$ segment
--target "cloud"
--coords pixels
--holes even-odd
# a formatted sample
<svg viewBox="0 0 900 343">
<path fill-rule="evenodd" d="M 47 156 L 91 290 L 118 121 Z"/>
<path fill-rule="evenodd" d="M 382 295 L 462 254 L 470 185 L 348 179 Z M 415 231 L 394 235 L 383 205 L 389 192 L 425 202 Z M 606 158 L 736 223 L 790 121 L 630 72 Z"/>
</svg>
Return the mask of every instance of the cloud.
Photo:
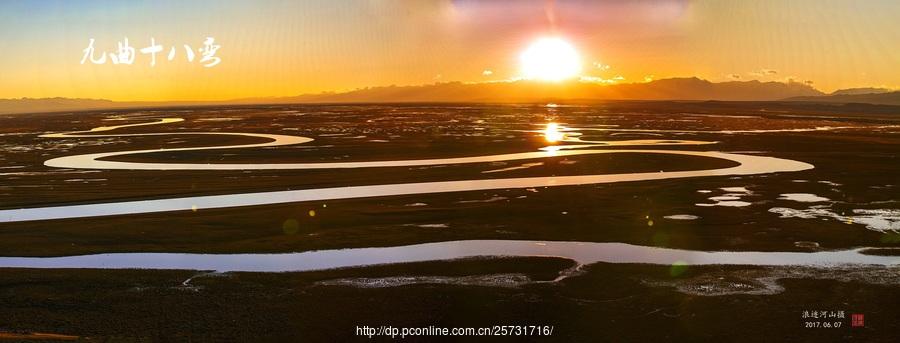
<svg viewBox="0 0 900 343">
<path fill-rule="evenodd" d="M 609 70 L 610 68 L 610 66 L 602 63 L 600 62 L 595 61 L 594 63 L 593 61 L 593 66 L 598 69 L 603 70 Z"/>
<path fill-rule="evenodd" d="M 615 84 L 626 79 L 620 75 L 616 76 L 608 79 L 600 77 L 594 76 L 582 76 L 578 79 L 582 82 L 590 83 L 609 84 Z"/>
<path fill-rule="evenodd" d="M 485 76 L 491 76 L 493 73 L 494 72 L 488 69 L 484 69 L 486 70 L 483 70 L 482 75 Z"/>
<path fill-rule="evenodd" d="M 752 71 L 747 74 L 749 75 L 757 77 L 764 77 L 768 76 L 777 75 L 779 71 L 772 69 L 770 69 L 764 68 L 757 71 Z"/>
</svg>

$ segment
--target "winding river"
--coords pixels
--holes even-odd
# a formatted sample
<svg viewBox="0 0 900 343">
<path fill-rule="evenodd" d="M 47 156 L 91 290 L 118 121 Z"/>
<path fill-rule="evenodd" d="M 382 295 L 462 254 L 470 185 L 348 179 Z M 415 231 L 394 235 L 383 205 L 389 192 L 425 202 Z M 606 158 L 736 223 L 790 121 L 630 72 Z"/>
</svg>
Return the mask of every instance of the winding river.
<svg viewBox="0 0 900 343">
<path fill-rule="evenodd" d="M 900 264 L 900 256 L 883 256 L 862 254 L 860 249 L 813 252 L 733 252 L 727 251 L 709 252 L 651 247 L 617 243 L 553 241 L 494 240 L 464 240 L 391 247 L 326 250 L 295 253 L 271 254 L 198 254 L 176 253 L 118 253 L 55 257 L 0 257 L 0 267 L 42 268 L 140 269 L 174 269 L 259 272 L 296 272 L 397 263 L 417 262 L 489 256 L 550 256 L 570 259 L 582 265 L 600 262 L 613 263 L 632 263 L 666 265 L 680 264 L 689 265 L 743 265 L 776 266 L 802 265 L 823 267 L 841 265 L 873 265 L 890 266 Z"/>
<path fill-rule="evenodd" d="M 153 122 L 99 127 L 87 131 L 47 134 L 43 138 L 83 138 L 194 135 L 233 135 L 269 139 L 267 143 L 163 149 L 129 150 L 59 157 L 45 161 L 46 166 L 60 168 L 146 170 L 285 170 L 404 167 L 496 162 L 566 156 L 625 153 L 662 154 L 705 157 L 723 159 L 739 163 L 733 167 L 704 170 L 562 176 L 534 177 L 405 183 L 263 192 L 100 203 L 0 210 L 0 222 L 12 222 L 91 217 L 263 205 L 297 202 L 436 193 L 519 188 L 546 187 L 713 176 L 728 176 L 800 171 L 814 168 L 809 163 L 779 158 L 710 151 L 631 149 L 586 149 L 599 146 L 616 146 L 699 145 L 714 142 L 669 140 L 644 140 L 597 142 L 575 146 L 556 146 L 530 152 L 432 159 L 348 162 L 300 163 L 203 163 L 131 162 L 108 160 L 118 156 L 165 151 L 167 152 L 270 147 L 311 142 L 313 138 L 284 135 L 233 132 L 195 132 L 116 134 L 104 133 L 121 128 L 181 122 L 183 118 L 164 118 Z"/>
<path fill-rule="evenodd" d="M 142 170 L 236 170 L 366 168 L 422 166 L 509 161 L 564 156 L 625 153 L 662 154 L 716 158 L 737 162 L 738 166 L 706 170 L 489 179 L 388 184 L 173 198 L 0 210 L 0 222 L 14 222 L 133 214 L 274 204 L 295 202 L 498 189 L 545 187 L 713 176 L 745 175 L 808 170 L 814 166 L 803 162 L 770 157 L 710 151 L 656 150 L 620 149 L 624 146 L 693 145 L 712 144 L 716 142 L 676 140 L 589 141 L 557 132 L 546 133 L 548 140 L 575 144 L 551 146 L 532 152 L 435 159 L 354 162 L 237 164 L 169 163 L 162 162 L 146 163 L 109 160 L 118 156 L 165 151 L 169 152 L 201 150 L 269 147 L 312 142 L 312 138 L 284 135 L 230 132 L 197 132 L 113 134 L 107 132 L 121 128 L 182 122 L 182 118 L 165 118 L 153 122 L 99 127 L 87 131 L 47 134 L 43 138 L 82 138 L 193 135 L 233 135 L 267 139 L 264 143 L 165 149 L 131 150 L 58 157 L 44 162 L 48 167 L 69 168 Z M 264 272 L 288 272 L 489 256 L 551 256 L 571 259 L 580 264 L 606 263 L 685 264 L 689 265 L 728 264 L 772 266 L 797 265 L 827 266 L 848 264 L 893 266 L 900 264 L 900 257 L 863 254 L 862 249 L 810 252 L 709 252 L 641 246 L 612 242 L 603 243 L 591 242 L 502 240 L 464 240 L 389 247 L 345 249 L 271 254 L 117 253 L 56 257 L 0 257 L 0 267 L 44 268 L 171 269 Z M 599 146 L 617 149 L 590 149 Z"/>
</svg>

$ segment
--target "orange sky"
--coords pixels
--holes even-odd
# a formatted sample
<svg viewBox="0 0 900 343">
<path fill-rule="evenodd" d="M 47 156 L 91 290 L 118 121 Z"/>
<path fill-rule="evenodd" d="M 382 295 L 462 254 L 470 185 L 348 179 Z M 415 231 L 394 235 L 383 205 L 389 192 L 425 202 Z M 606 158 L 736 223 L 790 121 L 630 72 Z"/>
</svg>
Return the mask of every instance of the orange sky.
<svg viewBox="0 0 900 343">
<path fill-rule="evenodd" d="M 900 1 L 838 1 L 816 0 L 780 1 L 532 1 L 314 1 L 146 1 L 70 1 L 0 2 L 0 98 L 37 97 L 75 97 L 120 100 L 212 100 L 338 91 L 370 86 L 422 84 L 447 81 L 479 82 L 519 77 L 517 56 L 533 39 L 550 34 L 564 37 L 578 48 L 584 62 L 583 75 L 607 79 L 621 76 L 627 82 L 682 76 L 696 76 L 713 81 L 741 80 L 810 81 L 822 91 L 865 86 L 900 88 Z M 151 36 L 165 48 L 151 68 L 149 55 L 138 54 L 133 65 L 79 63 L 91 37 L 99 51 L 111 52 L 125 36 L 136 49 L 148 46 Z M 209 69 L 185 59 L 183 43 L 199 48 L 207 35 L 216 38 L 222 63 Z M 179 47 L 173 62 L 165 57 L 172 45 Z"/>
</svg>

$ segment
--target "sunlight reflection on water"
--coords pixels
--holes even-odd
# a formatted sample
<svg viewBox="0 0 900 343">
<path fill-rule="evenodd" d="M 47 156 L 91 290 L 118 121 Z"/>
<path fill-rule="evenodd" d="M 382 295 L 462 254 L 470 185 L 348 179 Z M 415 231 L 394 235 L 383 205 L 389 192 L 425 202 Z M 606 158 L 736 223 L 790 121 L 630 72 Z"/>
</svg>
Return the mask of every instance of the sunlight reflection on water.
<svg viewBox="0 0 900 343">
<path fill-rule="evenodd" d="M 0 267 L 45 268 L 153 269 L 174 269 L 270 272 L 304 271 L 385 264 L 457 259 L 484 256 L 546 256 L 568 258 L 580 264 L 588 264 L 600 262 L 613 263 L 631 263 L 671 265 L 677 262 L 687 265 L 741 265 L 782 266 L 793 265 L 826 266 L 849 264 L 880 265 L 900 265 L 900 257 L 861 254 L 862 249 L 812 252 L 741 252 L 725 251 L 711 252 L 640 246 L 622 243 L 606 243 L 559 241 L 483 240 L 466 240 L 392 247 L 325 250 L 296 253 L 270 254 L 198 254 L 176 253 L 119 253 L 58 257 L 0 257 Z"/>
</svg>

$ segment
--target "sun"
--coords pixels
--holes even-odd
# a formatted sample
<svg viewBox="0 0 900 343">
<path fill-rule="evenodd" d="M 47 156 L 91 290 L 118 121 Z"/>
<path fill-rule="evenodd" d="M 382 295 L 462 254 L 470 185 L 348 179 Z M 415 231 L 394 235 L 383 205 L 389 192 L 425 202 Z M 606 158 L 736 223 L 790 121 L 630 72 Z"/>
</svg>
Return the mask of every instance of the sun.
<svg viewBox="0 0 900 343">
<path fill-rule="evenodd" d="M 527 79 L 533 79 L 545 81 L 559 81 L 575 77 L 581 72 L 581 59 L 575 47 L 563 39 L 556 37 L 545 37 L 535 41 L 524 51 L 520 54 L 521 70 L 523 76 Z"/>
</svg>

